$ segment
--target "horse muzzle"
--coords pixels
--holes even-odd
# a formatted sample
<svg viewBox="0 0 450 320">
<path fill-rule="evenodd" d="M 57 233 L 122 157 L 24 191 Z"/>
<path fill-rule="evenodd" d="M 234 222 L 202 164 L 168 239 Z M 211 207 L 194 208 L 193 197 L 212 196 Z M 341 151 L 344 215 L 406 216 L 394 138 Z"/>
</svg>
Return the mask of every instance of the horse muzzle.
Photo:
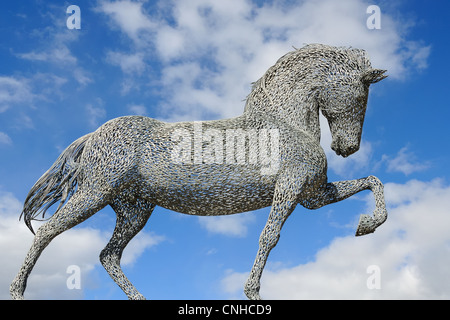
<svg viewBox="0 0 450 320">
<path fill-rule="evenodd" d="M 360 147 L 359 144 L 345 146 L 333 140 L 332 144 L 331 145 L 331 149 L 339 156 L 341 156 L 345 158 L 359 150 Z"/>
</svg>

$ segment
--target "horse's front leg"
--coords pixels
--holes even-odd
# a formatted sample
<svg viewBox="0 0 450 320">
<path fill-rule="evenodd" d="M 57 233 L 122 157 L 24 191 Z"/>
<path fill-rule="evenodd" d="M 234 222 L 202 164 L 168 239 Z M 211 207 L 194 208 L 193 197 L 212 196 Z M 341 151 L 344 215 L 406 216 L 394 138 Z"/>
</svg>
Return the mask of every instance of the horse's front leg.
<svg viewBox="0 0 450 320">
<path fill-rule="evenodd" d="M 276 191 L 275 194 L 271 210 L 268 220 L 260 236 L 259 243 L 259 249 L 255 261 L 248 279 L 245 285 L 244 290 L 247 297 L 252 300 L 257 300 L 261 299 L 259 294 L 260 286 L 260 279 L 270 251 L 275 247 L 279 239 L 281 229 L 288 216 L 290 215 L 295 208 L 296 204 L 296 197 L 285 192 Z"/>
<path fill-rule="evenodd" d="M 383 185 L 377 177 L 373 176 L 368 177 L 354 180 L 342 181 L 327 183 L 324 188 L 319 189 L 317 193 L 299 202 L 305 207 L 311 209 L 316 209 L 331 203 L 339 202 L 363 190 L 370 190 L 373 192 L 375 200 L 375 210 L 373 216 L 366 214 L 361 215 L 355 236 L 359 236 L 371 233 L 387 219 L 387 214 L 383 190 Z"/>
</svg>

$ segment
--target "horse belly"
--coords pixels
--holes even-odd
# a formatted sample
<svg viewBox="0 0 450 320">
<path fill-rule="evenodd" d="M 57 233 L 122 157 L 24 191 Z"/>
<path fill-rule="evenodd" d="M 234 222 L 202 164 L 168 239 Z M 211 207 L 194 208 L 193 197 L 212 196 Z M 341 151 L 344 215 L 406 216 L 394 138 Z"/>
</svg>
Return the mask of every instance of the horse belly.
<svg viewBox="0 0 450 320">
<path fill-rule="evenodd" d="M 144 178 L 145 186 L 141 191 L 141 195 L 153 203 L 164 208 L 186 214 L 197 215 L 223 215 L 239 213 L 263 208 L 271 205 L 275 183 L 274 177 L 255 174 L 254 170 L 226 170 L 226 166 L 219 168 L 215 166 L 201 165 L 197 166 L 183 166 L 172 172 L 159 171 Z"/>
</svg>

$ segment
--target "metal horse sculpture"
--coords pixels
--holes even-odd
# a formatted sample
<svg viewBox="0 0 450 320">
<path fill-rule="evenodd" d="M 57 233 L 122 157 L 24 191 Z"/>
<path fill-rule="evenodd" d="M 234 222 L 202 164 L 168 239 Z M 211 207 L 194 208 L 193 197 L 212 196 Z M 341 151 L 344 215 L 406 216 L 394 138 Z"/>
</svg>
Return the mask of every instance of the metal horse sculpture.
<svg viewBox="0 0 450 320">
<path fill-rule="evenodd" d="M 327 119 L 332 133 L 331 148 L 339 155 L 347 157 L 359 149 L 370 84 L 385 79 L 384 70 L 373 69 L 364 50 L 313 44 L 293 51 L 280 58 L 254 85 L 247 99 L 244 114 L 235 118 L 215 121 L 166 123 L 142 116 L 127 116 L 114 119 L 72 143 L 30 190 L 22 212 L 25 222 L 33 233 L 31 221 L 59 201 L 60 205 L 48 221 L 37 230 L 33 243 L 18 274 L 11 284 L 10 291 L 13 298 L 22 299 L 25 290 L 27 278 L 41 253 L 56 236 L 82 222 L 109 204 L 117 214 L 117 223 L 111 239 L 100 255 L 100 261 L 113 280 L 118 284 L 130 299 L 144 298 L 126 277 L 120 267 L 121 255 L 127 244 L 144 226 L 156 205 L 190 215 L 213 216 L 235 214 L 271 206 L 270 214 L 259 240 L 259 247 L 254 264 L 243 291 L 249 299 L 259 299 L 260 278 L 270 252 L 277 244 L 282 226 L 297 204 L 312 210 L 344 199 L 369 188 L 374 194 L 376 207 L 373 216 L 362 214 L 356 232 L 357 236 L 374 232 L 387 218 L 382 183 L 374 176 L 349 181 L 327 182 L 327 158 L 320 144 L 319 109 Z"/>
</svg>

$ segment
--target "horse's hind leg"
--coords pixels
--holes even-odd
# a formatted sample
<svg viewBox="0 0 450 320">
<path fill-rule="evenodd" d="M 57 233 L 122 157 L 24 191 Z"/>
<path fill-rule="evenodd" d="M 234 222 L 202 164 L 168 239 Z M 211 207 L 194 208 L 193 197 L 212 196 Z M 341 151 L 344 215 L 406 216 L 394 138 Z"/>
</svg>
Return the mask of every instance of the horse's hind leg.
<svg viewBox="0 0 450 320">
<path fill-rule="evenodd" d="M 132 238 L 144 227 L 152 212 L 155 206 L 142 200 L 138 199 L 133 202 L 117 198 L 113 201 L 111 205 L 117 215 L 116 226 L 111 239 L 100 255 L 100 261 L 108 273 L 111 277 L 127 295 L 129 299 L 146 299 L 137 290 L 124 274 L 120 266 L 120 262 L 123 250 Z"/>
<path fill-rule="evenodd" d="M 38 229 L 31 247 L 20 270 L 10 287 L 10 291 L 12 299 L 23 299 L 23 294 L 26 287 L 27 279 L 39 257 L 42 252 L 46 247 L 56 236 L 82 222 L 94 214 L 106 205 L 104 198 L 101 194 L 94 194 L 90 192 L 84 192 L 79 189 L 75 193 L 60 210 L 56 213 L 43 225 Z"/>
</svg>

